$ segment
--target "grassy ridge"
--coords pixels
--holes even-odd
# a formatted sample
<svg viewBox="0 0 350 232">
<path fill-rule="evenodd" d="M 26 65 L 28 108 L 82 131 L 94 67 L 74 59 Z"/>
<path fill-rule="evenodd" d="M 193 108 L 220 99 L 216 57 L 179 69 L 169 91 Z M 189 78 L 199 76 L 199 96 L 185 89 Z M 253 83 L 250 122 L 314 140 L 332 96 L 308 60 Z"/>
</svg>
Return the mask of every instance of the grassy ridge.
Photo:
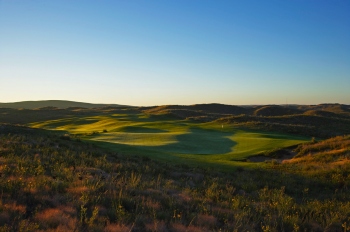
<svg viewBox="0 0 350 232">
<path fill-rule="evenodd" d="M 42 101 L 27 101 L 8 103 L 0 103 L 0 107 L 7 108 L 16 108 L 33 109 L 46 107 L 67 108 L 72 107 L 93 108 L 97 108 L 109 106 L 116 107 L 127 107 L 125 106 L 114 104 L 94 104 L 90 103 L 78 102 L 62 100 L 44 100 Z"/>
</svg>

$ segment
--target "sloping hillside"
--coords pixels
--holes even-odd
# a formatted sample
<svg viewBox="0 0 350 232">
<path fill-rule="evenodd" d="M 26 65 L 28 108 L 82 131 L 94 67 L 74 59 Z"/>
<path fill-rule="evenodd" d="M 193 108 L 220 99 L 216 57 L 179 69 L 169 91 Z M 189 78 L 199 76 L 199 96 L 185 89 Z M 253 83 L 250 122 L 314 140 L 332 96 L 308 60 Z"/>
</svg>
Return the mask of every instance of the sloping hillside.
<svg viewBox="0 0 350 232">
<path fill-rule="evenodd" d="M 223 114 L 229 114 L 236 115 L 245 114 L 249 113 L 249 109 L 245 108 L 239 106 L 229 105 L 213 103 L 211 104 L 198 104 L 187 106 L 187 108 L 193 110 L 197 110 L 208 113 Z"/>
<path fill-rule="evenodd" d="M 69 117 L 84 116 L 90 116 L 107 114 L 111 114 L 114 112 L 126 112 L 129 110 L 133 110 L 128 107 L 125 108 L 121 107 L 112 107 L 94 108 L 90 108 L 71 107 L 64 109 L 57 108 L 53 107 L 45 107 L 37 109 L 20 109 L 4 108 L 0 108 L 0 123 L 26 124 L 29 123 L 49 120 L 60 119 Z"/>
<path fill-rule="evenodd" d="M 22 127 L 0 124 L 0 185 L 1 189 L 0 210 L 0 231 L 167 231 L 171 232 L 192 231 L 267 231 L 314 231 L 341 231 L 350 224 L 349 166 L 343 163 L 337 164 L 339 172 L 335 172 L 331 169 L 325 169 L 315 175 L 306 171 L 314 169 L 304 162 L 303 169 L 293 163 L 283 164 L 268 163 L 260 169 L 252 170 L 237 168 L 234 172 L 224 173 L 217 170 L 198 168 L 157 162 L 144 157 L 126 156 L 105 150 L 67 135 L 60 136 L 53 132 Z"/>
<path fill-rule="evenodd" d="M 118 107 L 122 106 L 123 105 L 111 104 L 96 104 L 79 102 L 62 100 L 45 100 L 41 101 L 26 101 L 10 103 L 0 103 L 0 108 L 13 108 L 34 109 L 46 107 L 67 108 L 71 107 L 92 108 L 96 108 L 109 106 Z"/>
<path fill-rule="evenodd" d="M 149 114 L 165 114 L 174 116 L 178 118 L 185 119 L 190 119 L 202 121 L 212 121 L 219 118 L 223 116 L 234 115 L 249 114 L 251 110 L 246 108 L 232 105 L 228 105 L 212 103 L 213 104 L 206 104 L 184 105 L 171 105 L 151 107 L 142 109 L 142 112 Z"/>
<path fill-rule="evenodd" d="M 223 117 L 217 120 L 218 123 L 223 123 L 230 124 L 234 126 L 262 130 L 275 131 L 296 134 L 303 135 L 307 135 L 317 137 L 327 138 L 339 135 L 344 135 L 350 133 L 350 117 L 333 117 L 310 115 L 298 114 L 296 115 L 274 116 L 256 116 L 246 115 Z"/>
<path fill-rule="evenodd" d="M 253 115 L 260 116 L 279 116 L 290 115 L 301 114 L 304 112 L 301 110 L 286 107 L 278 106 L 273 105 L 275 106 L 269 105 L 271 106 L 265 106 L 259 107 L 254 111 Z"/>
<path fill-rule="evenodd" d="M 349 114 L 350 112 L 350 105 L 338 104 L 321 104 L 317 105 L 300 105 L 299 104 L 298 109 L 305 111 L 311 110 L 322 111 L 330 112 L 340 114 L 338 113 Z"/>
</svg>

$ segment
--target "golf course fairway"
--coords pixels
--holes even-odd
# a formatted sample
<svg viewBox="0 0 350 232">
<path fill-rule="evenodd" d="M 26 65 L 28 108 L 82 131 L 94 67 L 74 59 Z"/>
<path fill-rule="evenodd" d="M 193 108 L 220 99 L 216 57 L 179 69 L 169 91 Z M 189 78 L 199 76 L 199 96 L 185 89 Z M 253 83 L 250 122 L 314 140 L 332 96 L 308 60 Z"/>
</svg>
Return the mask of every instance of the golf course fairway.
<svg viewBox="0 0 350 232">
<path fill-rule="evenodd" d="M 311 138 L 272 132 L 255 131 L 237 128 L 229 124 L 219 124 L 214 122 L 204 123 L 186 120 L 180 120 L 172 117 L 161 115 L 151 115 L 127 113 L 129 114 L 115 114 L 94 116 L 66 118 L 41 122 L 31 123 L 30 126 L 37 128 L 66 131 L 71 134 L 75 134 L 80 135 L 82 139 L 93 141 L 100 145 L 124 154 L 130 154 L 148 156 L 163 160 L 169 162 L 184 162 L 188 164 L 194 164 L 199 163 L 211 166 L 219 165 L 228 167 L 239 166 L 252 166 L 257 165 L 254 163 L 241 161 L 262 152 L 306 142 Z"/>
</svg>

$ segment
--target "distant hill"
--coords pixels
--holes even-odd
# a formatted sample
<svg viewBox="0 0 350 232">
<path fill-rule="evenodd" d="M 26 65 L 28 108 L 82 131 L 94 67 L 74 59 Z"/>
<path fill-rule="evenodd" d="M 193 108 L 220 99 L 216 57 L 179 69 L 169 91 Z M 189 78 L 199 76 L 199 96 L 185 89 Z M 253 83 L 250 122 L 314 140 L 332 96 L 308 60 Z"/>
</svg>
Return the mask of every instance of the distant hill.
<svg viewBox="0 0 350 232">
<path fill-rule="evenodd" d="M 149 108 L 145 108 L 143 111 L 149 114 L 170 114 L 181 118 L 202 117 L 206 117 L 211 120 L 213 116 L 220 117 L 223 115 L 237 115 L 249 113 L 248 109 L 241 107 L 232 105 L 228 105 L 213 103 L 209 104 L 205 104 L 187 105 L 171 105 L 157 106 Z M 210 115 L 212 117 L 207 117 Z"/>
<path fill-rule="evenodd" d="M 112 107 L 128 107 L 124 105 L 112 104 L 97 104 L 78 102 L 62 100 L 43 100 L 41 101 L 27 101 L 8 103 L 0 103 L 0 108 L 16 108 L 33 109 L 49 107 L 62 108 L 60 109 L 71 108 L 91 108 Z"/>
<path fill-rule="evenodd" d="M 280 116 L 287 115 L 302 114 L 303 112 L 302 110 L 290 108 L 285 107 L 276 105 L 270 105 L 266 106 L 258 107 L 257 110 L 254 111 L 254 115 L 259 116 Z"/>
<path fill-rule="evenodd" d="M 211 113 L 228 114 L 237 115 L 242 114 L 246 114 L 250 111 L 245 108 L 238 106 L 233 105 L 229 105 L 214 103 L 210 103 L 212 104 L 199 104 L 188 106 L 189 109 L 199 110 L 205 112 Z"/>
<path fill-rule="evenodd" d="M 299 105 L 298 108 L 299 109 L 306 111 L 310 110 L 325 111 L 336 113 L 350 113 L 350 105 L 347 105 L 334 103 L 332 104 L 328 104 L 310 105 Z"/>
</svg>

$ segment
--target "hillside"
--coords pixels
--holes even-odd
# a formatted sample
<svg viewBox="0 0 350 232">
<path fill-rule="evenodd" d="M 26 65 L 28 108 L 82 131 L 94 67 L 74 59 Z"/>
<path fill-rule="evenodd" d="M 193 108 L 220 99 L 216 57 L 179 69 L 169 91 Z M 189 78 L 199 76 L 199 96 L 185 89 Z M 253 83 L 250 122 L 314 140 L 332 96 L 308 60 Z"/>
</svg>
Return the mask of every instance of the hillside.
<svg viewBox="0 0 350 232">
<path fill-rule="evenodd" d="M 35 109 L 20 109 L 4 108 L 0 108 L 0 123 L 25 124 L 42 121 L 67 118 L 73 117 L 90 116 L 109 114 L 120 112 L 126 113 L 134 110 L 129 107 L 113 107 L 107 106 L 100 108 L 91 108 L 71 107 L 63 109 L 59 108 L 51 107 L 46 107 Z"/>
<path fill-rule="evenodd" d="M 278 116 L 289 115 L 300 114 L 304 112 L 301 110 L 291 108 L 287 107 L 279 106 L 262 106 L 260 107 L 256 107 L 258 108 L 254 111 L 253 115 L 260 116 Z"/>
<path fill-rule="evenodd" d="M 229 124 L 234 126 L 255 129 L 259 130 L 274 131 L 295 134 L 312 136 L 314 137 L 327 138 L 339 135 L 344 135 L 350 133 L 350 117 L 329 117 L 314 115 L 303 115 L 267 116 L 269 117 L 246 116 L 248 115 L 236 116 L 224 117 L 217 120 L 216 122 L 221 123 Z"/>
<path fill-rule="evenodd" d="M 308 110 L 316 111 L 329 112 L 337 114 L 342 114 L 349 115 L 350 111 L 350 105 L 338 104 L 321 104 L 317 105 L 298 105 L 296 108 L 303 111 L 310 111 Z"/>
<path fill-rule="evenodd" d="M 213 103 L 209 104 L 205 104 L 185 105 L 169 105 L 161 106 L 149 107 L 143 110 L 147 113 L 154 113 L 156 114 L 170 112 L 177 110 L 192 112 L 196 112 L 197 114 L 204 115 L 212 114 L 219 115 L 227 115 L 225 114 L 235 115 L 246 114 L 250 112 L 247 108 L 241 107 L 240 106 L 228 105 Z"/>
<path fill-rule="evenodd" d="M 9 103 L 0 103 L 0 108 L 13 108 L 17 109 L 21 108 L 26 109 L 34 109 L 48 107 L 62 108 L 61 109 L 72 107 L 89 108 L 97 108 L 110 106 L 115 107 L 126 107 L 122 105 L 112 104 L 96 104 L 79 102 L 62 100 L 44 100 L 42 101 L 25 101 Z"/>
<path fill-rule="evenodd" d="M 154 115 L 168 117 L 180 120 L 187 120 L 199 122 L 209 122 L 225 124 L 235 127 L 240 127 L 249 129 L 270 131 L 275 132 L 290 133 L 305 136 L 310 136 L 324 138 L 328 138 L 334 136 L 348 134 L 350 133 L 350 107 L 347 105 L 331 104 L 313 105 L 296 105 L 280 106 L 276 105 L 262 106 L 236 106 L 217 104 L 175 105 L 171 105 L 148 107 L 141 107 L 117 106 L 103 105 L 99 108 L 82 108 L 82 106 L 95 107 L 100 106 L 95 104 L 81 103 L 83 105 L 77 106 L 73 106 L 75 103 L 64 102 L 68 108 L 46 107 L 31 109 L 22 109 L 0 108 L 0 122 L 6 123 L 23 124 L 58 119 L 74 117 L 105 115 L 114 113 L 121 114 L 139 114 L 148 117 Z"/>
<path fill-rule="evenodd" d="M 141 112 L 152 115 L 164 114 L 181 119 L 195 120 L 202 122 L 216 122 L 239 127 L 262 130 L 288 133 L 318 137 L 327 138 L 334 136 L 347 134 L 350 133 L 350 106 L 346 105 L 334 104 L 308 105 L 295 105 L 281 106 L 277 105 L 259 106 L 247 106 L 243 107 L 218 104 L 198 104 L 200 105 L 180 106 L 163 106 L 144 108 L 140 108 Z"/>
<path fill-rule="evenodd" d="M 339 231 L 348 229 L 350 209 L 349 176 L 349 162 L 343 161 L 349 158 L 349 152 L 338 156 L 325 154 L 321 156 L 331 156 L 334 164 L 331 168 L 319 169 L 321 163 L 316 152 L 312 163 L 288 162 L 280 164 L 272 162 L 263 164 L 260 169 L 242 169 L 228 173 L 211 169 L 199 168 L 157 162 L 144 157 L 128 156 L 108 151 L 68 136 L 42 130 L 1 124 L 0 129 L 0 184 L 1 188 L 0 211 L 0 231 L 169 231 L 173 232 L 192 231 L 266 231 L 266 227 L 271 231 Z M 339 149 L 331 142 L 323 146 L 322 150 Z M 312 169 L 318 172 L 307 172 Z"/>
<path fill-rule="evenodd" d="M 350 116 L 350 105 L 332 104 L 308 105 L 265 105 L 257 106 L 253 105 L 249 106 L 242 106 L 228 105 L 213 103 L 211 104 L 180 105 L 168 105 L 149 107 L 143 107 L 139 108 L 140 110 L 150 114 L 161 114 L 170 113 L 178 110 L 191 112 L 195 112 L 203 116 L 208 115 L 216 115 L 217 117 L 221 116 L 234 115 L 234 116 L 243 114 L 248 115 L 269 117 L 272 116 L 278 116 L 293 115 L 302 114 L 308 112 L 323 112 L 326 114 L 330 115 L 329 113 L 341 115 L 345 115 Z"/>
</svg>

